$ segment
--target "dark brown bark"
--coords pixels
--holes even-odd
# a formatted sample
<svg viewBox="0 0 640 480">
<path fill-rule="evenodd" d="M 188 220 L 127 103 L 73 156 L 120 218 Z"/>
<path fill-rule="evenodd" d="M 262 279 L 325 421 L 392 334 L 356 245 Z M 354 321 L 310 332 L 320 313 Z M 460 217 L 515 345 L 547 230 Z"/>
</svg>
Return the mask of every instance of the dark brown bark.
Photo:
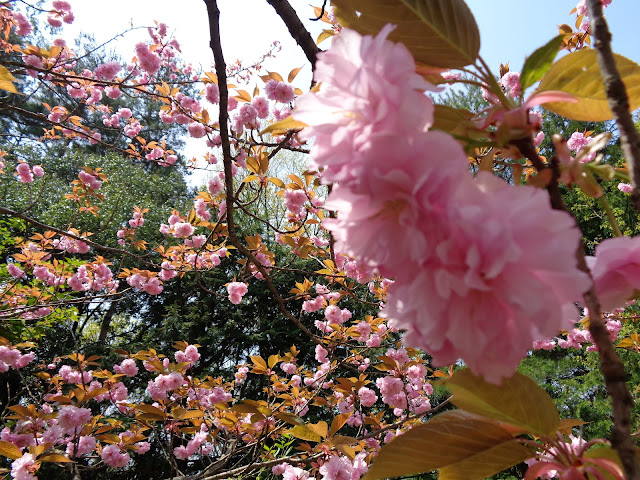
<svg viewBox="0 0 640 480">
<path fill-rule="evenodd" d="M 611 47 L 611 35 L 604 17 L 602 5 L 600 0 L 588 0 L 587 4 L 589 15 L 591 19 L 591 33 L 594 40 L 593 45 L 597 53 L 598 61 L 610 109 L 613 113 L 619 131 L 622 149 L 629 169 L 633 191 L 631 196 L 636 209 L 640 212 L 640 134 L 635 127 L 629 107 L 629 101 L 625 86 L 620 76 Z"/>
<path fill-rule="evenodd" d="M 635 447 L 631 434 L 631 413 L 633 405 L 633 400 L 626 384 L 627 376 L 624 365 L 609 337 L 609 333 L 602 315 L 601 307 L 593 286 L 583 295 L 584 303 L 589 312 L 589 328 L 594 344 L 597 346 L 600 360 L 600 369 L 605 379 L 605 384 L 612 403 L 614 425 L 611 435 L 611 444 L 620 457 L 628 479 L 638 480 L 638 470 L 635 459 Z M 553 158 L 551 165 L 546 165 L 538 155 L 531 137 L 513 141 L 513 143 L 538 171 L 548 168 L 553 168 L 553 176 L 547 188 L 552 208 L 567 211 L 559 189 L 557 167 Z M 578 268 L 591 277 L 591 273 L 586 263 L 584 248 L 581 243 L 576 253 Z"/>
<path fill-rule="evenodd" d="M 287 27 L 292 37 L 302 49 L 311 64 L 313 70 L 315 71 L 316 56 L 321 51 L 318 47 L 308 31 L 302 23 L 296 13 L 287 0 L 266 0 L 276 11 Z"/>
</svg>

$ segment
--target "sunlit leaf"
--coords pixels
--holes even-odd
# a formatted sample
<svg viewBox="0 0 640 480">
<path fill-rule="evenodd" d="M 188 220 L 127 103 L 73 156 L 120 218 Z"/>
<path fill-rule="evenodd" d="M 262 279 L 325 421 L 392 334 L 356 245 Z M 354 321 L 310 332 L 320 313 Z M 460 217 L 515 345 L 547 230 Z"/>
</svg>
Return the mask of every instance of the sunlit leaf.
<svg viewBox="0 0 640 480">
<path fill-rule="evenodd" d="M 292 83 L 302 68 L 303 67 L 299 67 L 294 69 L 289 73 L 288 78 L 288 83 Z"/>
<path fill-rule="evenodd" d="M 355 30 L 362 34 L 376 35 L 385 25 L 390 23 L 397 26 L 389 38 L 394 41 L 403 43 L 412 53 L 416 61 L 435 67 L 456 68 L 472 64 L 477 58 L 480 47 L 480 39 L 477 24 L 469 8 L 463 0 L 334 0 L 331 5 L 335 7 L 336 15 L 341 25 Z"/>
<path fill-rule="evenodd" d="M 456 108 L 445 105 L 436 104 L 434 107 L 434 123 L 432 128 L 436 130 L 440 130 L 459 137 L 474 139 L 486 138 L 487 134 L 485 131 L 478 129 L 472 119 L 477 115 L 467 110 Z"/>
<path fill-rule="evenodd" d="M 308 425 L 297 425 L 285 432 L 301 440 L 310 441 L 318 443 L 322 441 L 322 436 L 310 429 Z"/>
<path fill-rule="evenodd" d="M 325 40 L 334 36 L 335 36 L 335 32 L 332 30 L 328 29 L 324 29 L 318 36 L 316 40 L 316 44 L 318 45 L 324 41 Z"/>
<path fill-rule="evenodd" d="M 496 385 L 485 381 L 482 377 L 473 375 L 468 368 L 456 372 L 450 379 L 442 380 L 453 394 L 452 403 L 463 410 L 520 428 L 528 432 L 543 435 L 551 435 L 555 433 L 559 424 L 559 417 L 557 409 L 549 395 L 532 380 L 524 375 L 517 373 L 510 378 L 503 380 L 501 385 Z"/>
<path fill-rule="evenodd" d="M 595 49 L 583 49 L 564 56 L 551 66 L 542 79 L 537 91 L 542 92 L 552 90 L 566 92 L 577 98 L 579 102 L 570 104 L 561 102 L 547 103 L 543 107 L 557 114 L 573 120 L 598 122 L 612 119 L 613 115 L 609 107 L 597 60 L 597 55 Z M 640 107 L 640 66 L 634 62 L 618 54 L 614 54 L 617 67 L 623 82 L 626 88 L 631 111 Z"/>
<path fill-rule="evenodd" d="M 0 440 L 0 455 L 14 460 L 19 458 L 23 455 L 19 448 L 15 445 L 9 442 Z"/>
<path fill-rule="evenodd" d="M 442 412 L 426 423 L 415 427 L 403 434 L 396 437 L 379 451 L 364 480 L 376 480 L 384 478 L 418 474 L 440 469 L 451 478 L 463 471 L 468 480 L 484 478 L 486 472 L 495 473 L 518 463 L 534 454 L 522 445 L 507 431 L 494 422 L 460 410 Z M 479 463 L 477 473 L 470 471 L 470 466 L 475 462 Z"/>
<path fill-rule="evenodd" d="M 14 93 L 20 93 L 16 89 L 12 82 L 15 78 L 4 66 L 0 65 L 0 89 Z"/>
<path fill-rule="evenodd" d="M 260 134 L 261 135 L 268 133 L 275 135 L 285 134 L 288 130 L 301 129 L 307 126 L 307 124 L 296 120 L 291 116 L 290 116 L 282 120 L 274 123 L 273 123 L 261 131 Z"/>
<path fill-rule="evenodd" d="M 526 59 L 521 72 L 520 79 L 521 87 L 523 92 L 530 86 L 539 81 L 552 64 L 563 43 L 565 35 L 558 35 L 543 46 L 534 51 L 533 54 Z"/>
</svg>

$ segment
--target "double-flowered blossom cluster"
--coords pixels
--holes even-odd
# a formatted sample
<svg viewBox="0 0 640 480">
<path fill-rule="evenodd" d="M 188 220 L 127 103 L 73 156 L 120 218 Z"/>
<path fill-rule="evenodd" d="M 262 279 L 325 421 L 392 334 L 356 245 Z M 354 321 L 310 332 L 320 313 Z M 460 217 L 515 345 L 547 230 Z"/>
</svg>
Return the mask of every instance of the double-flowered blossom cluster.
<svg viewBox="0 0 640 480">
<path fill-rule="evenodd" d="M 445 133 L 429 129 L 433 122 L 433 103 L 423 92 L 436 89 L 416 73 L 413 59 L 405 46 L 385 40 L 393 27 L 387 25 L 377 37 L 364 36 L 345 29 L 329 50 L 319 56 L 315 79 L 322 83 L 317 94 L 302 97 L 293 116 L 309 125 L 304 134 L 317 140 L 312 148 L 313 166 L 321 170 L 325 183 L 336 182 L 327 202 L 327 208 L 337 210 L 339 218 L 325 222 L 337 240 L 337 249 L 358 259 L 388 278 L 393 278 L 384 312 L 391 326 L 405 330 L 405 343 L 428 351 L 436 365 L 449 364 L 461 358 L 475 371 L 494 383 L 511 374 L 534 341 L 544 339 L 572 326 L 579 316 L 574 304 L 589 287 L 589 277 L 577 268 L 575 254 L 581 235 L 568 214 L 551 209 L 546 192 L 532 187 L 512 187 L 487 173 L 470 176 L 467 157 L 458 142 Z"/>
</svg>

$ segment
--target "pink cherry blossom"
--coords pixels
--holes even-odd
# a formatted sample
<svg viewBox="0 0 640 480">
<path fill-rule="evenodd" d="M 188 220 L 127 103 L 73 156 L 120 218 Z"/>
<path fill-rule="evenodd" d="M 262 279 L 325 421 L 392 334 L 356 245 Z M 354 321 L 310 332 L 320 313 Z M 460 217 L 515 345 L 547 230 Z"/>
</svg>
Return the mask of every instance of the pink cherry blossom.
<svg viewBox="0 0 640 480">
<path fill-rule="evenodd" d="M 67 405 L 60 408 L 57 419 L 60 427 L 67 432 L 70 433 L 74 432 L 76 428 L 90 421 L 92 417 L 91 409 L 81 408 L 71 405 Z"/>
<path fill-rule="evenodd" d="M 114 444 L 110 444 L 103 448 L 100 457 L 105 463 L 111 467 L 116 468 L 121 468 L 127 465 L 130 459 L 129 455 L 126 451 L 122 451 L 118 445 Z"/>
<path fill-rule="evenodd" d="M 603 240 L 596 248 L 594 257 L 587 257 L 587 261 L 592 273 L 598 297 L 603 309 L 608 311 L 618 307 L 624 307 L 626 302 L 633 297 L 635 292 L 640 290 L 640 237 L 628 237 L 624 236 Z"/>
<path fill-rule="evenodd" d="M 29 453 L 24 453 L 21 457 L 13 461 L 11 468 L 11 476 L 16 480 L 37 480 L 37 476 L 33 475 L 38 469 L 40 465 L 35 462 L 35 457 Z"/>
<path fill-rule="evenodd" d="M 294 117 L 310 126 L 300 134 L 305 138 L 317 138 L 312 148 L 313 168 L 326 167 L 323 176 L 326 182 L 343 181 L 355 181 L 365 166 L 362 151 L 369 151 L 372 138 L 381 133 L 398 134 L 404 137 L 414 132 L 423 132 L 433 123 L 433 102 L 421 92 L 435 90 L 434 86 L 415 73 L 415 63 L 406 46 L 385 40 L 394 27 L 387 25 L 376 37 L 362 36 L 348 29 L 343 29 L 341 35 L 335 38 L 330 49 L 318 55 L 315 78 L 321 85 L 318 93 L 305 95 L 298 99 Z"/>
<path fill-rule="evenodd" d="M 229 295 L 229 300 L 234 304 L 240 304 L 244 295 L 248 292 L 248 286 L 243 282 L 232 282 L 227 285 L 227 291 Z"/>
</svg>

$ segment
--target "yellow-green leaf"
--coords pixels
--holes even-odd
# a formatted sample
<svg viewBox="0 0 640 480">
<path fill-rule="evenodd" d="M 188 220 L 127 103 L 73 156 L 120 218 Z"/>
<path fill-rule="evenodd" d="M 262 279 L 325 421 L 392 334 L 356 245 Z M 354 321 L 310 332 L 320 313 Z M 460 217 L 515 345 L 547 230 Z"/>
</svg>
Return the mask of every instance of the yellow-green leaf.
<svg viewBox="0 0 640 480">
<path fill-rule="evenodd" d="M 253 181 L 257 180 L 260 178 L 256 175 L 252 175 L 254 174 L 247 176 L 244 180 L 243 178 L 243 183 L 249 183 Z"/>
<path fill-rule="evenodd" d="M 434 107 L 434 123 L 432 127 L 434 129 L 443 131 L 455 136 L 473 139 L 478 139 L 487 138 L 487 134 L 485 131 L 478 129 L 472 119 L 477 115 L 467 110 L 456 108 L 445 105 L 436 104 Z"/>
<path fill-rule="evenodd" d="M 545 108 L 557 114 L 573 120 L 598 122 L 612 119 L 613 115 L 609 107 L 597 60 L 597 55 L 595 49 L 584 49 L 568 54 L 552 65 L 542 79 L 537 92 L 552 91 L 560 91 L 568 93 L 578 98 L 578 103 L 570 103 L 555 102 L 543 104 Z M 617 67 L 623 82 L 626 88 L 631 111 L 640 107 L 640 66 L 634 62 L 618 54 L 614 54 Z"/>
<path fill-rule="evenodd" d="M 315 424 L 310 424 L 304 425 L 307 427 L 313 432 L 323 438 L 326 438 L 328 433 L 328 425 L 325 421 L 321 421 Z"/>
<path fill-rule="evenodd" d="M 0 440 L 0 455 L 14 460 L 19 458 L 23 455 L 19 448 L 15 445 L 9 442 Z"/>
<path fill-rule="evenodd" d="M 325 40 L 335 35 L 335 31 L 328 29 L 324 29 L 319 35 L 317 38 L 316 43 L 318 45 Z"/>
<path fill-rule="evenodd" d="M 8 69 L 1 65 L 0 66 L 0 89 L 14 93 L 20 93 L 16 89 L 12 82 L 15 78 L 9 71 Z"/>
<path fill-rule="evenodd" d="M 480 47 L 480 39 L 477 24 L 469 8 L 463 0 L 332 0 L 333 5 L 340 25 L 354 29 L 360 33 L 375 35 L 388 23 L 398 26 L 389 36 L 391 40 L 403 43 L 412 53 L 416 61 L 430 66 L 444 68 L 458 68 L 471 64 L 476 60 Z"/>
<path fill-rule="evenodd" d="M 308 427 L 308 425 L 297 425 L 285 432 L 295 437 L 303 440 L 310 441 L 318 443 L 322 441 L 322 437 Z"/>
<path fill-rule="evenodd" d="M 442 412 L 426 423 L 415 427 L 403 434 L 398 436 L 380 450 L 364 480 L 376 480 L 384 478 L 418 474 L 440 469 L 451 478 L 459 471 L 464 471 L 468 479 L 483 478 L 484 472 L 491 471 L 495 473 L 518 463 L 534 454 L 518 443 L 511 434 L 495 422 L 460 410 Z M 478 475 L 468 471 L 468 466 L 479 461 Z"/>
<path fill-rule="evenodd" d="M 476 479 L 481 480 L 492 476 L 535 455 L 535 451 L 523 446 L 517 439 L 512 439 L 471 456 L 453 465 L 442 468 L 439 472 L 439 480 L 472 480 Z"/>
<path fill-rule="evenodd" d="M 526 376 L 516 373 L 510 378 L 503 380 L 500 386 L 487 382 L 481 377 L 473 375 L 468 368 L 457 372 L 451 377 L 443 381 L 453 394 L 452 403 L 460 409 L 520 428 L 528 432 L 540 435 L 551 435 L 555 433 L 559 424 L 559 417 L 557 409 L 549 395 L 532 380 Z"/>
<path fill-rule="evenodd" d="M 181 415 L 179 419 L 181 420 L 185 420 L 204 417 L 204 413 L 202 411 L 198 410 L 190 410 Z"/>
<path fill-rule="evenodd" d="M 301 129 L 307 126 L 307 124 L 296 120 L 291 116 L 290 116 L 282 120 L 274 123 L 270 125 L 261 131 L 260 134 L 261 135 L 268 133 L 275 135 L 285 134 L 287 130 Z"/>
</svg>

